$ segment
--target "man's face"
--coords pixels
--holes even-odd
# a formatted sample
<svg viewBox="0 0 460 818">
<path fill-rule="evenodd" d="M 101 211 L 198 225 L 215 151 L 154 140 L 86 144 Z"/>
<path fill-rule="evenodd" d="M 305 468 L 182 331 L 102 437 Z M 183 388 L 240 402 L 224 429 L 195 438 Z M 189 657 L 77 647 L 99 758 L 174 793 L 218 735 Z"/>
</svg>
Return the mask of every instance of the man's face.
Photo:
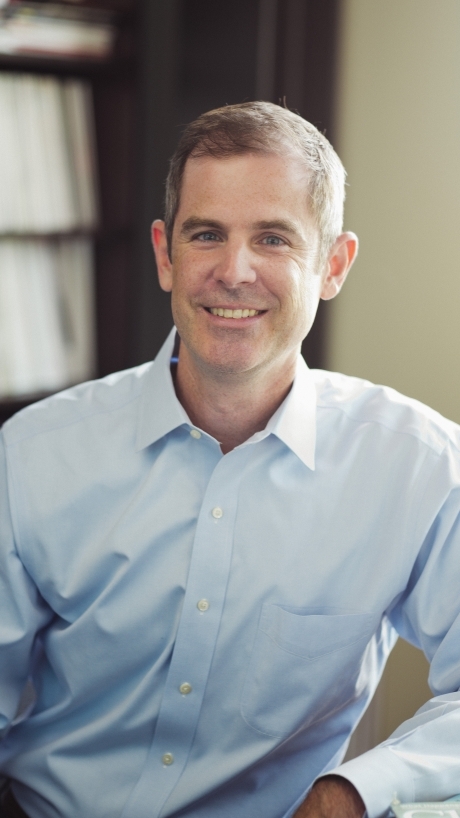
<svg viewBox="0 0 460 818">
<path fill-rule="evenodd" d="M 187 160 L 179 207 L 173 230 L 171 263 L 166 259 L 164 235 L 155 241 L 161 286 L 172 293 L 172 307 L 174 320 L 186 350 L 188 364 L 217 377 L 233 374 L 281 370 L 293 366 L 302 340 L 310 330 L 321 294 L 327 296 L 327 264 L 324 271 L 318 269 L 319 235 L 308 209 L 307 172 L 298 157 L 270 154 L 246 154 L 223 159 L 209 157 Z"/>
</svg>

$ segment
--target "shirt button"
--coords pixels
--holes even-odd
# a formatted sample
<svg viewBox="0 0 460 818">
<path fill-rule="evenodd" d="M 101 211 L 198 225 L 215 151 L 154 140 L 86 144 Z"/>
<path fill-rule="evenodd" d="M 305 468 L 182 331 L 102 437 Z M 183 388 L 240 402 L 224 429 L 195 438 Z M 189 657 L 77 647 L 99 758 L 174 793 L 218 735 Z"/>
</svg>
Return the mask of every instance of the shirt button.
<svg viewBox="0 0 460 818">
<path fill-rule="evenodd" d="M 188 694 L 192 691 L 192 687 L 189 683 L 185 682 L 179 686 L 179 690 L 181 694 L 186 695 Z"/>
<path fill-rule="evenodd" d="M 202 612 L 207 611 L 209 607 L 210 603 L 205 599 L 200 599 L 197 604 L 197 608 Z"/>
<path fill-rule="evenodd" d="M 166 752 L 168 753 L 164 753 L 162 757 L 162 761 L 164 765 L 169 766 L 174 763 L 174 757 L 172 753 Z"/>
<path fill-rule="evenodd" d="M 192 438 L 197 439 L 197 440 L 201 438 L 201 432 L 196 429 L 191 429 L 190 432 L 190 436 L 191 434 Z"/>
<path fill-rule="evenodd" d="M 223 510 L 219 507 L 214 507 L 212 511 L 212 516 L 216 519 L 220 519 L 223 515 Z"/>
</svg>

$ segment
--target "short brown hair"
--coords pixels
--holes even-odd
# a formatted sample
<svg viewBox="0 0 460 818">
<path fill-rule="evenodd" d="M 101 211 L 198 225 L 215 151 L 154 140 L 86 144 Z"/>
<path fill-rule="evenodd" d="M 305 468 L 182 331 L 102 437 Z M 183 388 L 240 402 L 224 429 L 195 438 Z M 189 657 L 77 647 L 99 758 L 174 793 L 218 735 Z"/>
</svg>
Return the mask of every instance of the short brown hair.
<svg viewBox="0 0 460 818">
<path fill-rule="evenodd" d="M 165 226 L 169 252 L 171 257 L 172 232 L 178 209 L 185 165 L 189 158 L 208 156 L 219 158 L 248 153 L 284 153 L 289 150 L 299 156 L 305 163 L 309 171 L 308 194 L 310 198 L 311 210 L 320 234 L 320 253 L 322 260 L 342 230 L 345 190 L 345 171 L 341 162 L 328 140 L 316 127 L 288 109 L 268 102 L 256 101 L 222 107 L 205 113 L 186 127 L 171 160 L 166 185 L 165 214 Z"/>
</svg>

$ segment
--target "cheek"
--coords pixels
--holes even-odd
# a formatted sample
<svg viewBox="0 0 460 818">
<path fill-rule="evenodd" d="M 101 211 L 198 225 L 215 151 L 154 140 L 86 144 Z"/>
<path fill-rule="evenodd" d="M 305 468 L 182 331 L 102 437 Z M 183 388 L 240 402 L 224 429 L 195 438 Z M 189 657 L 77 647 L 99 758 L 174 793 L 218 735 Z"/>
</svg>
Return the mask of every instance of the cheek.
<svg viewBox="0 0 460 818">
<path fill-rule="evenodd" d="M 293 322 L 298 326 L 303 337 L 308 333 L 314 320 L 320 299 L 321 279 L 319 275 L 316 274 L 300 275 L 291 290 L 291 309 Z"/>
<path fill-rule="evenodd" d="M 192 272 L 189 268 L 180 268 L 176 265 L 172 280 L 172 304 L 178 305 L 189 300 L 193 295 L 194 290 L 196 290 L 196 283 Z"/>
<path fill-rule="evenodd" d="M 321 283 L 321 277 L 316 274 L 308 277 L 303 288 L 304 292 L 303 297 L 309 311 L 316 311 L 317 306 L 320 299 Z"/>
<path fill-rule="evenodd" d="M 206 254 L 197 256 L 192 253 L 185 253 L 178 257 L 174 264 L 173 283 L 173 293 L 176 292 L 178 298 L 187 299 L 192 299 L 198 296 L 203 289 L 204 284 L 209 277 L 209 273 L 210 259 L 202 257 Z"/>
<path fill-rule="evenodd" d="M 171 296 L 171 308 L 174 321 L 177 327 L 184 327 L 192 322 L 196 317 L 196 306 L 200 303 L 203 289 L 200 283 L 200 276 L 194 273 L 188 266 L 186 270 L 176 270 L 174 275 Z"/>
<path fill-rule="evenodd" d="M 290 302 L 293 308 L 300 313 L 311 312 L 312 308 L 316 310 L 316 305 L 319 300 L 320 288 L 320 277 L 304 271 L 296 271 L 285 276 L 285 281 L 288 283 L 285 289 L 285 299 Z"/>
</svg>

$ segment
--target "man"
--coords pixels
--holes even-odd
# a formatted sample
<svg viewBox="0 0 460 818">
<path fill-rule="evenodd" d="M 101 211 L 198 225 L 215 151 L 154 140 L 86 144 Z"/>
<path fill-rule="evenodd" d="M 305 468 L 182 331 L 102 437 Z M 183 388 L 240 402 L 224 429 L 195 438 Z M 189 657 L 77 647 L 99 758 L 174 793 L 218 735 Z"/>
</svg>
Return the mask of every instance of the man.
<svg viewBox="0 0 460 818">
<path fill-rule="evenodd" d="M 357 252 L 356 236 L 341 232 L 344 171 L 327 140 L 299 116 L 269 103 L 248 103 L 209 112 L 187 128 L 173 159 L 168 181 L 165 222 L 154 221 L 152 233 L 161 287 L 171 292 L 175 327 L 154 363 L 72 389 L 18 414 L 3 429 L 4 508 L 1 516 L 0 723 L 6 735 L 0 749 L 0 770 L 13 781 L 4 809 L 33 818 L 257 817 L 334 818 L 376 818 L 386 812 L 395 791 L 401 800 L 448 798 L 459 790 L 458 722 L 460 599 L 455 579 L 459 570 L 459 430 L 455 425 L 398 393 L 353 378 L 308 370 L 299 355 L 301 341 L 311 327 L 319 299 L 337 295 Z M 431 684 L 437 696 L 381 746 L 339 767 L 350 735 L 372 695 L 397 632 L 424 649 L 432 663 Z M 37 696 L 29 712 L 20 709 L 20 695 L 30 674 Z"/>
</svg>

